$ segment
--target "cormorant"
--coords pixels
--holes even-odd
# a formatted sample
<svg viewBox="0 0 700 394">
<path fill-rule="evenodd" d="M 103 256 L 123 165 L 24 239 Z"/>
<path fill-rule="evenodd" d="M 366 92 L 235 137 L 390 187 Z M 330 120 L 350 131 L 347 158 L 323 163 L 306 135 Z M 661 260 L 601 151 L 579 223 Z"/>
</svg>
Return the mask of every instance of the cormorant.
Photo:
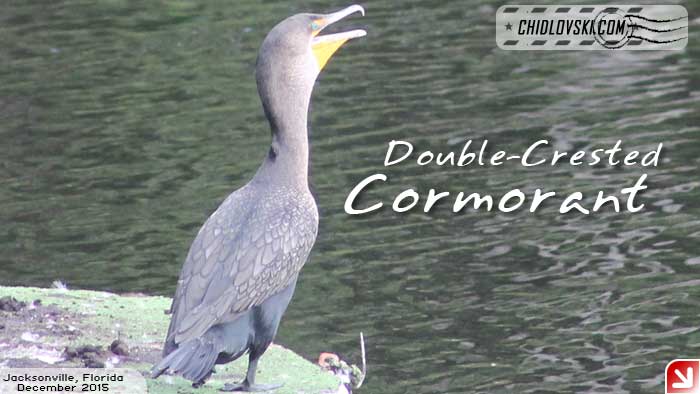
<svg viewBox="0 0 700 394">
<path fill-rule="evenodd" d="M 335 51 L 348 40 L 366 35 L 365 30 L 353 30 L 336 34 L 318 35 L 324 28 L 356 12 L 364 13 L 362 6 L 354 5 L 330 14 L 300 14 L 287 18 L 272 29 L 262 43 L 256 63 L 256 81 L 263 108 L 272 130 L 272 142 L 264 161 L 253 178 L 244 186 L 230 194 L 202 226 L 192 244 L 181 272 L 172 305 L 172 316 L 163 351 L 163 359 L 151 370 L 154 378 L 167 371 L 181 375 L 198 387 L 211 375 L 215 364 L 228 363 L 249 352 L 249 363 L 246 377 L 240 384 L 226 384 L 222 391 L 261 391 L 280 387 L 255 385 L 256 363 L 274 339 L 281 319 L 294 292 L 298 274 L 305 263 L 316 238 L 318 223 L 318 210 L 308 185 L 308 164 L 309 156 L 307 118 L 312 89 L 318 74 Z"/>
</svg>

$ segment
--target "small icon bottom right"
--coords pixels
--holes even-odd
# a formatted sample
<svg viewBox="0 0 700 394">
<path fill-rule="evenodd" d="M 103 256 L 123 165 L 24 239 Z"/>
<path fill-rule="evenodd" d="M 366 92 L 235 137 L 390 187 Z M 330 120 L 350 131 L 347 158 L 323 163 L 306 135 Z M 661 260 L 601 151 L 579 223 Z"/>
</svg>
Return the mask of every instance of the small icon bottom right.
<svg viewBox="0 0 700 394">
<path fill-rule="evenodd" d="M 676 359 L 667 364 L 665 372 L 665 394 L 700 394 L 700 359 Z"/>
</svg>

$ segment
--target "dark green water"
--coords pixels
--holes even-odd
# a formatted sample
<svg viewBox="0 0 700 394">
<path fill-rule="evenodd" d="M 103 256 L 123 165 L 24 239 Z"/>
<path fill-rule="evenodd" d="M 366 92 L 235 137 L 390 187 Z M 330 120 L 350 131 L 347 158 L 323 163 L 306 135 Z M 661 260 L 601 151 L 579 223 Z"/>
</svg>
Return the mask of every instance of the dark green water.
<svg viewBox="0 0 700 394">
<path fill-rule="evenodd" d="M 691 14 L 690 41 L 685 52 L 504 52 L 495 47 L 494 11 L 502 2 L 366 2 L 367 16 L 345 24 L 366 27 L 369 35 L 342 48 L 324 71 L 315 89 L 312 118 L 313 181 L 321 210 L 320 235 L 277 340 L 310 357 L 329 350 L 359 361 L 358 332 L 366 333 L 369 374 L 363 393 L 567 393 L 661 393 L 665 363 L 676 357 L 700 357 L 700 307 L 700 70 L 698 2 L 682 2 Z M 244 1 L 4 1 L 0 25 L 0 284 L 47 286 L 58 278 L 77 288 L 171 294 L 185 253 L 200 224 L 225 196 L 251 177 L 266 151 L 269 133 L 260 109 L 253 78 L 256 51 L 267 30 L 285 16 L 302 10 L 329 11 L 348 4 L 307 1 L 291 4 Z M 639 199 L 647 205 L 642 213 L 557 214 L 554 203 L 532 213 L 465 212 L 455 216 L 447 203 L 425 215 L 419 208 L 403 215 L 388 210 L 352 219 L 342 211 L 346 195 L 355 184 L 372 173 L 381 172 L 387 142 L 393 139 L 409 139 L 418 149 L 457 150 L 465 139 L 487 140 L 496 147 L 518 153 L 542 137 L 562 150 L 605 148 L 622 138 L 624 149 L 650 150 L 663 141 L 665 151 L 660 166 L 648 170 L 648 189 Z M 525 169 L 513 163 L 500 167 L 434 168 L 403 163 L 385 170 L 390 179 L 367 196 L 387 202 L 405 187 L 488 193 L 498 196 L 514 188 L 554 190 L 563 194 L 580 191 L 590 198 L 599 190 L 614 192 L 633 183 L 643 173 L 640 168 L 548 166 Z"/>
</svg>

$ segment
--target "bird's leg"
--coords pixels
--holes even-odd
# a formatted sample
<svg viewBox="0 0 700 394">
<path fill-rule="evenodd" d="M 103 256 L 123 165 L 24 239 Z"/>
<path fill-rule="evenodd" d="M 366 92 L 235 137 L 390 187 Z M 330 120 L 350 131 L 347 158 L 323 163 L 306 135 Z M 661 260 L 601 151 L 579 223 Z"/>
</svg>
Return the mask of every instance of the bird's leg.
<svg viewBox="0 0 700 394">
<path fill-rule="evenodd" d="M 227 383 L 220 391 L 227 392 L 259 392 L 272 391 L 283 386 L 283 384 L 271 384 L 267 385 L 255 384 L 255 377 L 258 359 L 253 359 L 252 356 L 249 360 L 248 368 L 245 380 L 236 384 Z"/>
<path fill-rule="evenodd" d="M 214 371 L 213 368 L 207 375 L 200 380 L 196 382 L 193 382 L 192 385 L 193 388 L 198 388 L 205 384 L 206 380 L 208 380 L 211 376 Z"/>
</svg>

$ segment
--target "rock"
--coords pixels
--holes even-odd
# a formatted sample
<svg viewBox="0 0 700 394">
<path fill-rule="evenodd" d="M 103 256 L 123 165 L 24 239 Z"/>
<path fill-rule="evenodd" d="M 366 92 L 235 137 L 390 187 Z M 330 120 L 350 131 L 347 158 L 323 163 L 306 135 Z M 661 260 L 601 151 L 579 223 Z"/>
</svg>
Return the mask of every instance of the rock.
<svg viewBox="0 0 700 394">
<path fill-rule="evenodd" d="M 3 366 L 36 368 L 109 367 L 132 368 L 148 375 L 153 364 L 161 360 L 162 341 L 168 329 L 169 317 L 163 313 L 173 301 L 164 297 L 124 296 L 104 292 L 0 286 L 0 298 L 7 295 L 28 304 L 20 313 L 0 312 L 0 323 L 5 324 L 5 328 L 0 330 L 0 343 L 10 346 L 0 346 L 0 359 Z M 339 382 L 338 376 L 327 372 L 287 349 L 273 343 L 262 358 L 259 368 L 268 372 L 267 379 L 284 384 L 274 394 L 325 393 L 336 393 Z M 203 394 L 214 394 L 228 381 L 245 376 L 247 368 L 247 356 L 236 361 L 216 368 L 218 372 L 197 392 Z M 147 379 L 150 393 L 194 393 L 188 380 L 163 377 L 157 380 Z M 20 341 L 20 335 L 26 332 L 40 333 L 39 342 L 28 343 Z M 126 357 L 118 355 L 112 350 L 117 334 L 123 343 L 113 349 L 122 347 L 129 353 Z M 32 310 L 27 307 L 35 299 L 41 299 L 41 305 Z M 33 346 L 39 349 L 30 353 L 21 349 Z M 76 344 L 99 345 L 95 346 L 77 346 Z"/>
<path fill-rule="evenodd" d="M 19 311 L 26 307 L 26 303 L 22 301 L 19 301 L 13 297 L 9 296 L 5 296 L 0 299 L 0 310 L 4 311 L 15 312 Z"/>
<path fill-rule="evenodd" d="M 84 345 L 74 348 L 67 347 L 64 352 L 64 359 L 69 360 L 80 359 L 85 367 L 90 368 L 104 368 L 105 366 L 104 361 L 105 355 L 103 351 L 100 347 L 92 345 Z"/>
<path fill-rule="evenodd" d="M 84 363 L 85 368 L 105 368 L 105 366 L 104 362 L 93 358 L 83 359 Z"/>
<path fill-rule="evenodd" d="M 124 343 L 119 340 L 115 340 L 110 344 L 109 349 L 113 354 L 120 356 L 128 356 L 128 347 Z"/>
</svg>

